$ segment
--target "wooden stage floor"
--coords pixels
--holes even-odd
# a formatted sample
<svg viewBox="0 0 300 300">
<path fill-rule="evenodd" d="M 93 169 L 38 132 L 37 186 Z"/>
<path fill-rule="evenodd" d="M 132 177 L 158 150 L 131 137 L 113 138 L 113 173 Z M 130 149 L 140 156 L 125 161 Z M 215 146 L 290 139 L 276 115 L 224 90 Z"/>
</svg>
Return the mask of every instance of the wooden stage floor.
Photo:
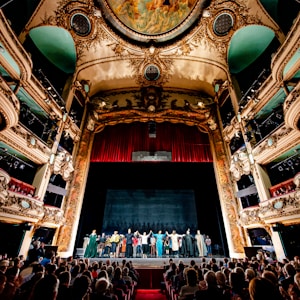
<svg viewBox="0 0 300 300">
<path fill-rule="evenodd" d="M 101 257 L 99 258 L 90 258 L 90 261 L 98 261 L 96 262 L 102 261 L 104 262 L 109 259 L 112 263 L 114 261 L 119 263 L 119 265 L 121 265 L 123 260 L 126 259 L 126 261 L 131 261 L 133 262 L 133 266 L 137 269 L 164 269 L 164 266 L 169 265 L 169 259 L 172 258 L 175 263 L 177 264 L 181 261 L 186 265 L 190 265 L 191 260 L 195 261 L 197 265 L 199 265 L 203 262 L 201 257 L 189 258 L 177 258 L 171 257 L 155 258 L 150 257 L 146 258 L 115 258 Z M 219 257 L 213 257 L 218 261 L 223 260 L 223 257 L 217 256 Z M 207 257 L 205 257 L 206 262 L 210 261 L 211 258 Z"/>
</svg>

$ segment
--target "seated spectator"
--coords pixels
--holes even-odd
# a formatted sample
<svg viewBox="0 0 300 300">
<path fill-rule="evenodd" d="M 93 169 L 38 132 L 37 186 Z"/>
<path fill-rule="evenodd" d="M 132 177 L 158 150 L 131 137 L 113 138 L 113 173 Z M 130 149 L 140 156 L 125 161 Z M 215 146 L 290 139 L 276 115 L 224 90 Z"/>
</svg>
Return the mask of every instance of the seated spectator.
<svg viewBox="0 0 300 300">
<path fill-rule="evenodd" d="M 177 299 L 181 300 L 186 299 L 187 296 L 189 295 L 193 295 L 199 290 L 197 278 L 197 273 L 195 269 L 193 268 L 188 268 L 187 272 L 186 273 L 186 285 L 182 286 L 179 293 L 179 298 Z"/>
<path fill-rule="evenodd" d="M 47 275 L 36 282 L 31 295 L 30 300 L 55 300 L 57 295 L 59 282 L 56 276 L 52 274 L 48 275 Z"/>
<path fill-rule="evenodd" d="M 129 269 L 126 267 L 124 267 L 122 271 L 122 276 L 128 286 L 131 286 L 133 282 L 132 278 L 129 275 Z"/>
<path fill-rule="evenodd" d="M 240 300 L 248 300 L 249 298 L 249 292 L 247 288 L 245 288 L 245 281 L 241 273 L 231 272 L 229 276 L 229 283 L 231 288 L 231 292 L 232 298 L 234 295 L 234 299 L 236 299 L 240 298 Z"/>
<path fill-rule="evenodd" d="M 52 250 L 47 250 L 45 253 L 45 258 L 44 256 L 40 263 L 42 266 L 46 266 L 48 264 L 52 262 L 52 260 L 55 256 L 55 252 Z"/>
<path fill-rule="evenodd" d="M 115 294 L 118 295 L 118 298 L 121 299 L 123 298 L 123 294 L 127 295 L 128 293 L 129 295 L 129 290 L 125 280 L 122 277 L 122 271 L 120 267 L 117 267 L 115 270 L 114 275 L 111 281 L 113 288 Z"/>
<path fill-rule="evenodd" d="M 0 263 L 0 274 L 5 274 L 7 270 L 7 269 L 9 266 L 9 261 L 7 260 L 1 260 Z"/>
<path fill-rule="evenodd" d="M 207 285 L 199 285 L 199 290 L 195 292 L 195 298 L 196 300 L 200 299 L 202 300 L 219 299 L 223 299 L 223 295 L 222 290 L 218 288 L 217 283 L 216 274 L 212 271 L 208 271 L 204 276 L 204 280 L 206 284 Z"/>
<path fill-rule="evenodd" d="M 261 300 L 270 299 L 279 300 L 283 300 L 283 299 L 280 294 L 277 293 L 276 290 L 275 286 L 273 285 L 271 281 L 270 281 L 265 278 L 256 277 L 251 280 L 249 284 L 249 289 L 250 299 L 253 300 Z"/>
<path fill-rule="evenodd" d="M 221 271 L 217 271 L 216 274 L 216 276 L 217 286 L 220 292 L 223 296 L 223 299 L 230 299 L 230 287 L 226 282 L 226 278 L 225 274 Z"/>
<path fill-rule="evenodd" d="M 82 300 L 89 292 L 90 294 L 90 289 L 91 281 L 89 277 L 85 275 L 81 275 L 80 277 L 76 277 L 76 278 L 71 289 L 71 299 L 74 300 Z"/>
<path fill-rule="evenodd" d="M 71 275 L 69 271 L 63 271 L 65 272 L 61 272 L 58 277 L 59 281 L 59 286 L 58 291 L 57 300 L 65 300 L 70 299 L 71 293 L 70 287 Z"/>
<path fill-rule="evenodd" d="M 254 278 L 256 277 L 255 271 L 251 268 L 247 268 L 245 271 L 245 277 L 246 287 L 250 286 L 249 285 L 249 282 Z"/>
<path fill-rule="evenodd" d="M 95 287 L 95 291 L 91 296 L 90 300 L 110 300 L 112 299 L 117 300 L 117 298 L 112 292 L 112 286 L 110 282 L 106 279 L 104 278 L 100 278 L 100 279 L 96 281 Z"/>
<path fill-rule="evenodd" d="M 286 291 L 288 290 L 290 284 L 293 285 L 294 283 L 294 277 L 296 273 L 296 271 L 293 265 L 289 263 L 285 264 L 285 265 L 283 269 L 283 272 L 285 276 L 285 278 L 280 281 L 280 283 L 283 289 Z"/>
</svg>

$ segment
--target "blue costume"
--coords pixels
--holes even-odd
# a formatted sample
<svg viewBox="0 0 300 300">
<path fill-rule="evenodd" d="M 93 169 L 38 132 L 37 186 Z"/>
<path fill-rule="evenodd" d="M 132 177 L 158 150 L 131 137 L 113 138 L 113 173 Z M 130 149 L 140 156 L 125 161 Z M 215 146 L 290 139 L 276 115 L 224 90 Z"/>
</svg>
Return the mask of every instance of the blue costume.
<svg viewBox="0 0 300 300">
<path fill-rule="evenodd" d="M 157 233 L 159 234 L 153 234 L 153 235 L 156 239 L 156 243 L 157 257 L 162 257 L 163 251 L 163 241 L 166 236 L 167 235 L 163 234 Z"/>
</svg>

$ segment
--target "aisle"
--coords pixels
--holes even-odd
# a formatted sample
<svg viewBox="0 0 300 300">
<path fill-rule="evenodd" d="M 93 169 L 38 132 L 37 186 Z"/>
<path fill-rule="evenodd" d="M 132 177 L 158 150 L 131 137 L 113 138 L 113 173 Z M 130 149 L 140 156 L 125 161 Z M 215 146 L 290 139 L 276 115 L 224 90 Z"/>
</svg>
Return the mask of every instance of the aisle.
<svg viewBox="0 0 300 300">
<path fill-rule="evenodd" d="M 136 293 L 135 300 L 144 300 L 148 299 L 162 300 L 166 300 L 166 295 L 162 294 L 160 290 L 158 289 L 137 289 Z"/>
</svg>

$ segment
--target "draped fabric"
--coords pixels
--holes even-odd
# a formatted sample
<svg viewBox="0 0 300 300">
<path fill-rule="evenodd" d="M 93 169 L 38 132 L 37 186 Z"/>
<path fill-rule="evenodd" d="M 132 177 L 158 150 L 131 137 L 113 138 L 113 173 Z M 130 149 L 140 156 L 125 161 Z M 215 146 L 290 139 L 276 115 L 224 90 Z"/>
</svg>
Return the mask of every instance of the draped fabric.
<svg viewBox="0 0 300 300">
<path fill-rule="evenodd" d="M 148 123 L 132 123 L 130 124 L 120 124 L 113 126 L 108 126 L 101 132 L 95 135 L 91 158 L 91 162 L 132 162 L 132 153 L 138 151 L 146 151 L 150 152 L 163 151 L 167 151 L 172 153 L 172 162 L 212 162 L 212 157 L 209 142 L 208 135 L 199 131 L 196 127 L 187 126 L 182 124 L 160 123 L 156 123 L 156 138 L 149 137 L 149 128 Z"/>
</svg>

